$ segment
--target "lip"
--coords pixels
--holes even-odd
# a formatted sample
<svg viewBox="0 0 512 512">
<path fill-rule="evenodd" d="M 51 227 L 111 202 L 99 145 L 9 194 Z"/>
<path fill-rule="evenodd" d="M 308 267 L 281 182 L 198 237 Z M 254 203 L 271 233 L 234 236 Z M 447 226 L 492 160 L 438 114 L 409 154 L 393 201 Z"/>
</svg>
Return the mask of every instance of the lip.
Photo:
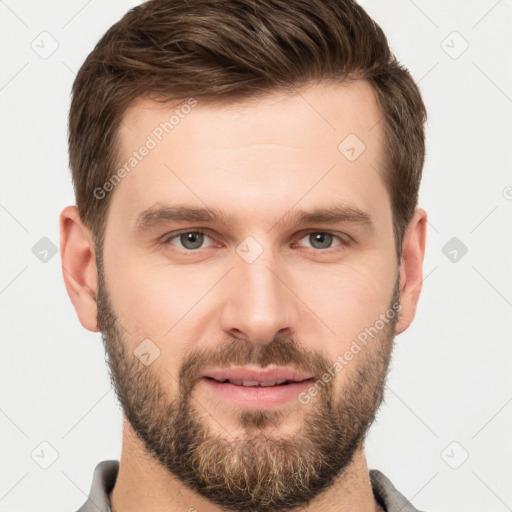
<svg viewBox="0 0 512 512">
<path fill-rule="evenodd" d="M 295 381 L 298 383 L 307 379 L 310 379 L 314 376 L 293 369 L 282 367 L 276 367 L 264 368 L 244 366 L 245 367 L 236 367 L 216 369 L 212 369 L 205 371 L 201 377 L 208 377 L 216 381 L 231 380 L 240 380 L 253 381 L 259 383 L 286 380 Z"/>
<path fill-rule="evenodd" d="M 281 406 L 293 401 L 298 401 L 298 397 L 300 393 L 306 391 L 313 383 L 313 378 L 300 382 L 296 382 L 288 384 L 263 387 L 249 387 L 227 383 L 222 383 L 207 377 L 202 377 L 199 382 L 210 392 L 221 398 L 230 402 L 239 407 L 254 410 L 260 410 L 269 409 Z"/>
</svg>

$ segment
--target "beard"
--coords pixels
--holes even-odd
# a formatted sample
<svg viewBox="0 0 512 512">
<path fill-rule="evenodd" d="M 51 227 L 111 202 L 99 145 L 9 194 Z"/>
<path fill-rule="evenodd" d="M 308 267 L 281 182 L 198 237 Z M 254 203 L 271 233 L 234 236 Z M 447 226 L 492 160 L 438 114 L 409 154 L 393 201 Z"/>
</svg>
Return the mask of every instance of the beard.
<svg viewBox="0 0 512 512">
<path fill-rule="evenodd" d="M 195 348 L 188 352 L 181 363 L 178 380 L 178 396 L 173 399 L 161 378 L 164 367 L 154 371 L 157 365 L 145 366 L 127 349 L 130 345 L 113 309 L 105 284 L 101 257 L 98 257 L 98 294 L 96 299 L 98 310 L 98 323 L 107 355 L 111 381 L 126 418 L 147 452 L 169 473 L 192 490 L 223 509 L 248 512 L 280 512 L 304 506 L 329 487 L 346 477 L 355 453 L 362 447 L 367 433 L 381 404 L 392 351 L 398 314 L 394 314 L 384 326 L 338 375 L 344 381 L 341 389 L 336 393 L 333 384 L 339 378 L 333 378 L 327 385 L 317 386 L 318 392 L 307 404 L 297 403 L 295 407 L 258 410 L 236 408 L 232 413 L 237 420 L 237 429 L 230 432 L 216 421 L 192 395 L 202 373 L 207 368 L 250 365 L 266 366 L 270 364 L 289 367 L 312 374 L 317 382 L 333 364 L 323 353 L 312 350 L 289 337 L 278 335 L 267 345 L 255 345 L 244 339 L 232 339 L 220 345 L 216 351 Z M 399 279 L 397 279 L 388 309 L 396 312 L 399 301 Z M 293 433 L 284 434 L 279 428 L 290 415 L 297 426 Z"/>
</svg>

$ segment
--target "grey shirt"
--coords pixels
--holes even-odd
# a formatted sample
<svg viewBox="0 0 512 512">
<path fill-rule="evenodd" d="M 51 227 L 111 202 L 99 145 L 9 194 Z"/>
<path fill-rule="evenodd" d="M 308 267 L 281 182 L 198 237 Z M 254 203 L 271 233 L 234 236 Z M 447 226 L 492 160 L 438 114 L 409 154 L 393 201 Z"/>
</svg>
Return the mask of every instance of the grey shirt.
<svg viewBox="0 0 512 512">
<path fill-rule="evenodd" d="M 107 460 L 98 463 L 94 471 L 92 484 L 90 490 L 89 498 L 77 512 L 111 512 L 111 509 L 108 494 L 114 487 L 119 468 L 119 461 L 115 460 Z M 370 477 L 372 488 L 376 501 L 388 512 L 420 512 L 396 489 L 388 478 L 381 471 L 374 469 L 370 469 Z"/>
</svg>

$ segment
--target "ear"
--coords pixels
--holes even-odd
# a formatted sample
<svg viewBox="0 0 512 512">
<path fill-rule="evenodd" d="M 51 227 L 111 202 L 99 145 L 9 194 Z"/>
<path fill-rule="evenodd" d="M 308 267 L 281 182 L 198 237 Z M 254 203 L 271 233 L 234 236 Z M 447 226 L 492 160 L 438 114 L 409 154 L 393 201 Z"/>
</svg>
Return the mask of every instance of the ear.
<svg viewBox="0 0 512 512">
<path fill-rule="evenodd" d="M 422 288 L 423 276 L 423 262 L 425 250 L 427 221 L 427 214 L 423 209 L 417 208 L 408 226 L 404 235 L 402 256 L 400 267 L 400 303 L 402 307 L 396 327 L 396 334 L 399 334 L 408 328 L 415 316 L 416 308 Z"/>
<path fill-rule="evenodd" d="M 97 308 L 95 298 L 97 294 L 97 272 L 94 243 L 90 230 L 84 225 L 79 216 L 77 206 L 68 206 L 61 212 L 59 220 L 61 237 L 60 238 L 60 247 L 63 276 L 67 292 L 76 311 L 82 326 L 93 332 L 98 332 L 97 319 Z"/>
</svg>

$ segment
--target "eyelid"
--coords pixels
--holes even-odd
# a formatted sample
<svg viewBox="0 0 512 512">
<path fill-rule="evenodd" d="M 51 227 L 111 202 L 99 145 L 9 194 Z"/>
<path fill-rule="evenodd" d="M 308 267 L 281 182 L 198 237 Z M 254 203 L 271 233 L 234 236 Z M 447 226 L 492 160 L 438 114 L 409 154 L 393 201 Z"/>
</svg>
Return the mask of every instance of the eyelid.
<svg viewBox="0 0 512 512">
<path fill-rule="evenodd" d="M 329 234 L 336 238 L 340 241 L 340 245 L 347 245 L 353 241 L 352 237 L 344 233 L 339 233 L 334 231 L 326 230 L 311 229 L 301 233 L 297 238 L 298 241 L 302 240 L 305 237 L 313 233 L 317 234 Z M 322 252 L 326 252 L 339 246 L 334 247 L 323 250 L 317 249 L 315 250 Z M 309 249 L 316 249 L 309 247 Z"/>
<path fill-rule="evenodd" d="M 189 229 L 183 229 L 172 233 L 168 233 L 162 237 L 161 243 L 165 245 L 170 244 L 170 240 L 180 236 L 181 234 L 188 233 L 200 233 L 205 235 L 211 238 L 211 239 L 215 239 L 211 233 L 208 229 L 198 228 L 193 228 Z M 195 252 L 190 250 L 187 252 Z"/>
<path fill-rule="evenodd" d="M 306 236 L 313 233 L 330 234 L 339 239 L 340 244 L 334 247 L 325 249 L 317 249 L 310 247 L 305 248 L 320 252 L 327 252 L 331 250 L 336 250 L 337 247 L 348 245 L 354 241 L 352 237 L 345 233 L 339 233 L 334 231 L 318 229 L 309 229 L 298 232 L 300 233 L 295 238 L 293 245 L 295 245 Z M 170 244 L 170 240 L 171 240 L 185 233 L 200 233 L 205 235 L 215 241 L 215 237 L 208 228 L 186 228 L 181 230 L 163 235 L 161 243 L 164 245 Z M 184 251 L 191 253 L 199 251 L 201 249 L 189 250 Z M 180 249 L 182 248 L 176 247 Z"/>
</svg>

